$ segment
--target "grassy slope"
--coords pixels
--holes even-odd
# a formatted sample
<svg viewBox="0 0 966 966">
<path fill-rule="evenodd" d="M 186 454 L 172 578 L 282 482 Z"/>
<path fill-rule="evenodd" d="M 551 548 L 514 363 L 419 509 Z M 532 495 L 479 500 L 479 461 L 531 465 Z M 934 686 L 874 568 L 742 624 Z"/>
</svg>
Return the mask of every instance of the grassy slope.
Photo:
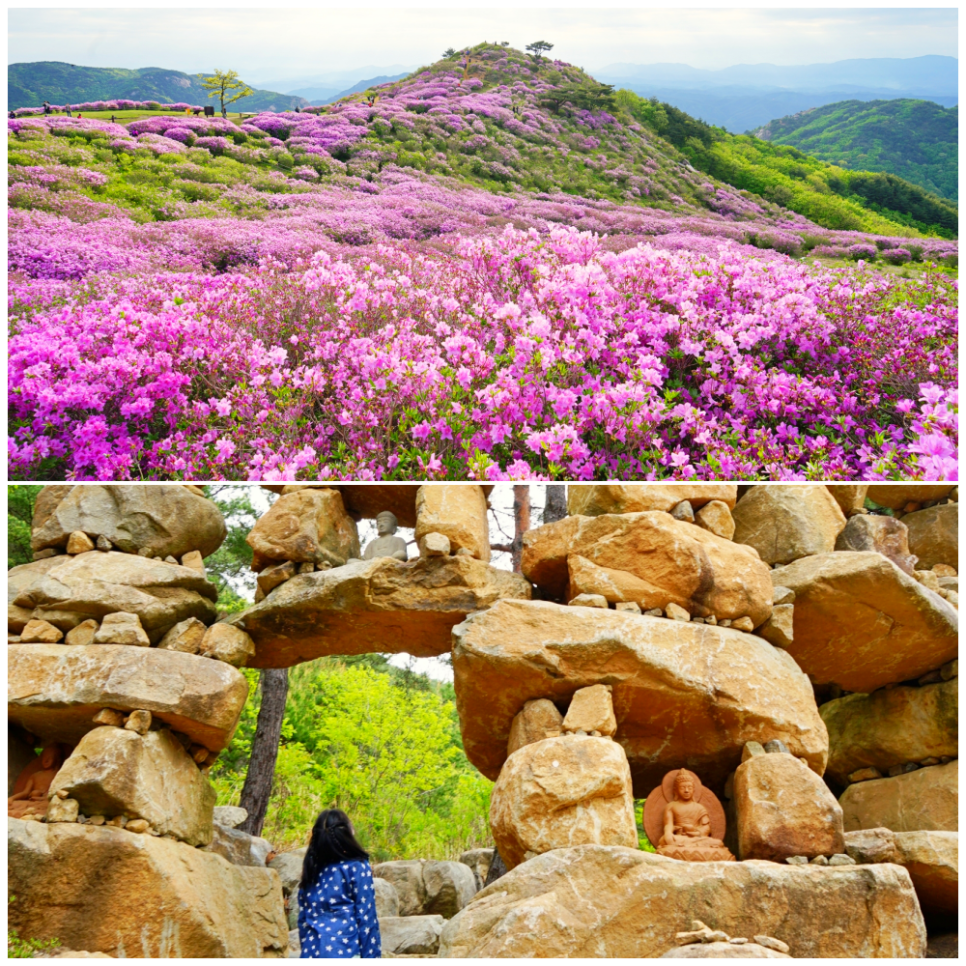
<svg viewBox="0 0 966 966">
<path fill-rule="evenodd" d="M 196 76 L 176 71 L 157 68 L 145 68 L 136 70 L 84 67 L 58 62 L 36 62 L 10 65 L 8 69 L 8 95 L 9 109 L 40 106 L 45 100 L 55 104 L 116 99 L 155 100 L 161 103 L 183 102 L 200 105 L 209 103 L 208 94 L 201 86 Z M 256 91 L 254 95 L 235 103 L 234 107 L 244 111 L 285 110 L 308 103 L 303 99 L 268 91 Z"/>
<path fill-rule="evenodd" d="M 908 99 L 868 101 L 843 101 L 772 121 L 753 133 L 758 137 L 774 143 L 792 145 L 809 154 L 845 168 L 881 171 L 896 175 L 942 197 L 953 200 L 958 199 L 958 109 L 943 107 L 931 101 Z"/>
</svg>

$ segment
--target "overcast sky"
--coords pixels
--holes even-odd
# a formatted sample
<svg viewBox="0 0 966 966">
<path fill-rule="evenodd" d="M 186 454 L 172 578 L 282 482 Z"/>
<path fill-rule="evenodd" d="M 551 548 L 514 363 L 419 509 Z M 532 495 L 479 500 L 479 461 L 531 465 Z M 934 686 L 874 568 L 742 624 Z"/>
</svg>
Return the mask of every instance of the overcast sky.
<svg viewBox="0 0 966 966">
<path fill-rule="evenodd" d="M 47 8 L 9 8 L 9 62 L 56 60 L 87 66 L 136 68 L 154 66 L 192 72 L 216 67 L 237 69 L 249 83 L 317 76 L 364 66 L 417 66 L 437 60 L 445 48 L 506 40 L 519 49 L 537 38 L 554 42 L 554 55 L 591 71 L 616 63 L 676 62 L 709 69 L 753 63 L 793 64 L 826 63 L 849 58 L 912 57 L 928 54 L 957 55 L 957 12 L 955 8 L 775 8 L 669 9 L 638 4 L 603 8 L 498 4 L 485 7 L 351 7 L 275 9 L 253 5 L 189 8 L 173 3 L 160 9 Z"/>
</svg>

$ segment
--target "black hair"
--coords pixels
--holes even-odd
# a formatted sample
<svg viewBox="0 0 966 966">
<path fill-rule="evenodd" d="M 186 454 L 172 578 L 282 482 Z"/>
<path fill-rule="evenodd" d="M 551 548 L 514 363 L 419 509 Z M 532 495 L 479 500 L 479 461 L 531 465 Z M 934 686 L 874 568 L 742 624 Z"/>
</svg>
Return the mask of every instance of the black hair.
<svg viewBox="0 0 966 966">
<path fill-rule="evenodd" d="M 341 809 L 328 809 L 321 812 L 314 825 L 303 865 L 300 888 L 309 888 L 314 885 L 323 869 L 339 862 L 353 860 L 369 860 L 369 855 L 356 840 L 348 816 Z"/>
</svg>

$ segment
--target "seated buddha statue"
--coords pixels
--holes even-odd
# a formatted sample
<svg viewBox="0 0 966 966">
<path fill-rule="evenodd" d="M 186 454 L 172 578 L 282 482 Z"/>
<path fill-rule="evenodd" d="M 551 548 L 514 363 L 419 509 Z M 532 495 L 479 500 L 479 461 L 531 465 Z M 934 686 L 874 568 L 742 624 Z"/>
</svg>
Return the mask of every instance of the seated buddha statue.
<svg viewBox="0 0 966 966">
<path fill-rule="evenodd" d="M 406 541 L 396 535 L 398 527 L 398 520 L 391 511 L 381 511 L 376 518 L 378 537 L 367 545 L 363 554 L 363 560 L 370 560 L 385 557 L 390 557 L 405 562 L 408 558 L 408 550 Z"/>
<path fill-rule="evenodd" d="M 695 785 L 691 774 L 682 768 L 674 778 L 674 799 L 666 804 L 663 814 L 663 833 L 658 844 L 657 853 L 667 856 L 692 861 L 734 861 L 733 857 L 722 841 L 711 834 L 711 816 L 707 808 L 695 798 Z"/>
<path fill-rule="evenodd" d="M 39 768 L 37 760 L 27 765 L 23 773 L 30 772 L 23 786 L 8 798 L 8 816 L 18 818 L 31 814 L 42 817 L 46 814 L 50 787 L 61 765 L 60 751 L 57 745 L 52 743 L 45 746 L 39 759 Z M 20 784 L 19 778 L 15 788 Z"/>
</svg>

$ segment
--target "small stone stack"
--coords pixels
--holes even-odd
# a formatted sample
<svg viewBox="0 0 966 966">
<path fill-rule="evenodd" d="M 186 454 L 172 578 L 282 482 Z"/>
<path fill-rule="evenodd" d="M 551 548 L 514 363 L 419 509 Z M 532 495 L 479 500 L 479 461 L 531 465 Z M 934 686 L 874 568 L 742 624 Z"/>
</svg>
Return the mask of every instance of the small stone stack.
<svg viewBox="0 0 966 966">
<path fill-rule="evenodd" d="M 239 869 L 211 852 L 215 793 L 206 776 L 217 755 L 230 742 L 249 691 L 239 670 L 254 649 L 246 634 L 229 625 L 215 623 L 217 590 L 206 578 L 203 558 L 216 550 L 227 532 L 219 509 L 194 486 L 77 486 L 46 487 L 38 497 L 32 537 L 36 561 L 10 571 L 8 710 L 11 754 L 8 795 L 27 794 L 33 774 L 47 774 L 47 801 L 14 800 L 9 821 L 11 920 L 24 936 L 59 938 L 66 946 L 122 956 L 284 956 L 287 937 L 277 874 L 261 868 Z M 32 759 L 37 744 L 56 762 L 56 774 L 42 773 L 45 759 Z"/>
</svg>

